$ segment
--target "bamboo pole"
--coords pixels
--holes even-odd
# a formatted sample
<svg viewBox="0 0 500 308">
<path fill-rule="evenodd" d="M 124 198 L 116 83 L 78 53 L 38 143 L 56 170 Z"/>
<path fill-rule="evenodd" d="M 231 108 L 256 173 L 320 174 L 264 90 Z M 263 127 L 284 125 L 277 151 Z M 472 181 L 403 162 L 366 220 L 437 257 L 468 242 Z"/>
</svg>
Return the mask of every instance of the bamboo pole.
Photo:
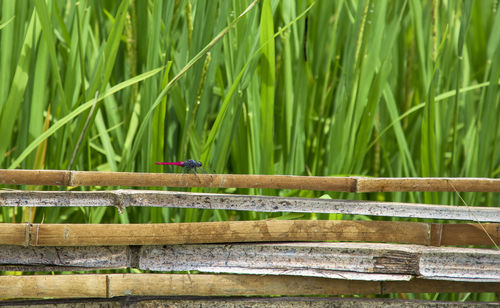
<svg viewBox="0 0 500 308">
<path fill-rule="evenodd" d="M 315 190 L 354 191 L 354 179 L 344 178 L 324 177 L 290 176 L 246 175 L 216 174 L 179 174 L 157 173 L 115 172 L 75 171 L 47 170 L 0 170 L 0 184 L 12 184 L 16 185 L 27 184 L 48 185 L 77 186 L 136 186 L 191 187 L 238 188 L 263 188 Z"/>
<path fill-rule="evenodd" d="M 431 224 L 420 223 L 381 221 L 339 221 L 317 220 L 266 220 L 264 221 L 240 221 L 185 223 L 151 224 L 8 224 L 0 224 L 0 245 L 47 246 L 99 246 L 122 245 L 149 245 L 248 242 L 320 241 L 352 241 L 375 242 L 393 242 L 429 245 Z M 28 239 L 24 234 L 30 234 Z"/>
<path fill-rule="evenodd" d="M 356 193 L 371 192 L 451 192 L 500 192 L 500 179 L 494 178 L 438 178 L 440 177 L 432 178 L 366 178 L 360 177 L 356 179 Z"/>
<path fill-rule="evenodd" d="M 432 246 L 461 245 L 493 245 L 492 240 L 496 246 L 500 246 L 500 224 L 432 224 L 431 238 L 430 242 Z"/>
<path fill-rule="evenodd" d="M 29 224 L 2 223 L 0 225 L 0 245 L 19 245 L 28 246 L 30 239 L 30 228 L 31 228 Z"/>
<path fill-rule="evenodd" d="M 425 293 L 464 292 L 500 292 L 500 282 L 464 282 L 417 279 L 410 281 L 386 282 L 354 281 L 309 277 L 244 275 L 168 274 L 78 274 L 68 275 L 0 276 L 0 298 L 28 298 L 39 299 L 48 297 L 57 298 L 109 298 L 123 296 L 249 296 L 284 295 L 294 296 L 309 295 L 375 294 L 384 294 L 400 292 Z"/>
<path fill-rule="evenodd" d="M 237 221 L 190 223 L 148 224 L 14 224 L 5 223 L 0 224 L 0 245 L 39 246 L 99 246 L 187 244 L 252 242 L 349 241 L 416 244 L 437 246 L 458 245 L 480 245 L 493 246 L 500 243 L 500 224 L 449 224 L 383 221 L 341 221 L 319 220 L 267 220 L 263 221 Z"/>
<path fill-rule="evenodd" d="M 45 207 L 74 206 L 116 206 L 121 213 L 128 206 L 143 206 L 233 210 L 270 212 L 331 213 L 405 217 L 439 219 L 454 219 L 485 222 L 500 222 L 500 207 L 454 206 L 392 202 L 303 198 L 220 194 L 194 193 L 145 190 L 85 191 L 0 191 L 0 206 L 41 206 Z"/>
<path fill-rule="evenodd" d="M 117 172 L 43 170 L 18 170 L 0 169 L 0 184 L 23 185 L 91 186 L 133 186 L 182 187 L 242 188 L 262 188 L 354 192 L 358 193 L 369 192 L 410 191 L 473 192 L 500 192 L 500 179 L 492 178 L 384 178 L 350 177 L 300 176 L 276 175 L 210 174 L 177 174 L 155 173 Z"/>
<path fill-rule="evenodd" d="M 4 245 L 0 251 L 0 270 L 35 271 L 71 271 L 131 268 L 150 271 L 196 271 L 212 273 L 251 274 L 260 275 L 284 275 L 372 281 L 408 281 L 415 277 L 461 281 L 500 281 L 499 251 L 494 249 L 465 248 L 373 243 L 327 242 L 318 243 L 304 242 L 285 242 L 283 243 L 245 243 L 171 245 L 68 247 L 28 247 Z"/>
<path fill-rule="evenodd" d="M 411 308 L 436 307 L 436 302 L 431 300 L 414 299 L 410 299 L 362 297 L 314 296 L 287 297 L 267 296 L 260 296 L 256 297 L 248 296 L 209 296 L 205 297 L 197 296 L 120 296 L 107 299 L 99 298 L 60 299 L 24 300 L 11 300 L 7 303 L 13 307 L 47 307 L 70 308 L 83 306 L 89 308 L 116 307 L 179 307 L 188 308 L 211 307 L 241 307 L 264 308 L 271 307 L 288 308 L 307 307 L 311 308 L 328 307 L 404 307 Z M 438 307 L 445 308 L 468 307 L 482 307 L 481 303 L 476 304 L 466 303 L 459 301 L 439 301 Z"/>
<path fill-rule="evenodd" d="M 141 270 L 162 271 L 194 271 L 218 273 L 241 273 L 261 275 L 287 275 L 332 278 L 340 278 L 349 280 L 388 281 L 410 280 L 415 277 L 430 279 L 490 281 L 500 282 L 500 251 L 493 249 L 458 248 L 452 247 L 433 247 L 413 245 L 370 243 L 347 243 L 329 242 L 327 243 L 276 243 L 223 245 L 222 244 L 143 246 L 140 252 L 139 266 Z"/>
</svg>

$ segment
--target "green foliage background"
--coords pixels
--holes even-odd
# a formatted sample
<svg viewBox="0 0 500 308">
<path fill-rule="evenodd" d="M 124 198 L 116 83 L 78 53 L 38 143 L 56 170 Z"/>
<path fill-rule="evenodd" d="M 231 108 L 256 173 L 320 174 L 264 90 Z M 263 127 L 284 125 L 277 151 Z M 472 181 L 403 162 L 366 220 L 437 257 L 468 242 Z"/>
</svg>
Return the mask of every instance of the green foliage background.
<svg viewBox="0 0 500 308">
<path fill-rule="evenodd" d="M 473 177 L 498 177 L 500 172 L 499 84 L 500 76 L 500 11 L 496 0 L 432 1 L 369 1 L 262 0 L 243 17 L 236 19 L 250 4 L 251 0 L 101 1 L 4 1 L 0 7 L 0 168 L 96 170 L 162 172 L 166 168 L 154 165 L 155 161 L 176 161 L 194 157 L 218 172 L 250 174 L 349 175 L 400 177 L 435 176 Z M 127 214 L 118 216 L 113 209 L 47 209 L 36 212 L 35 221 L 56 222 L 142 222 L 195 221 L 269 218 L 272 214 L 165 209 L 129 209 Z M 354 195 L 330 193 L 332 197 L 461 204 L 455 194 L 405 193 Z M 469 205 L 496 205 L 500 199 L 497 194 L 463 194 Z M 314 192 L 239 190 L 238 193 L 261 193 L 318 197 Z M 23 220 L 23 211 L 3 209 L 0 218 L 2 222 Z M 87 130 L 83 130 L 97 91 L 99 99 Z M 236 25 L 214 45 L 210 43 L 234 21 Z M 304 218 L 319 219 L 342 219 L 340 215 L 311 215 Z M 381 219 L 364 217 L 348 217 L 356 219 Z M 80 146 L 78 138 L 85 132 Z"/>
</svg>

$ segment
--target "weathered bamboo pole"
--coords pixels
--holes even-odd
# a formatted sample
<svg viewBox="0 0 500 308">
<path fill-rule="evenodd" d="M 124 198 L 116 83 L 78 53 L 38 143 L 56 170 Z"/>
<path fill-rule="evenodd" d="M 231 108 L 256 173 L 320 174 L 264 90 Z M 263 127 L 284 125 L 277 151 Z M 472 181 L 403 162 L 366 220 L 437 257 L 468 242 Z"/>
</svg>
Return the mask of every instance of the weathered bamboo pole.
<svg viewBox="0 0 500 308">
<path fill-rule="evenodd" d="M 262 221 L 234 221 L 189 223 L 144 224 L 0 224 L 0 245 L 47 246 L 98 246 L 121 245 L 153 245 L 176 244 L 252 242 L 314 241 L 352 241 L 375 242 L 393 242 L 429 245 L 431 241 L 430 235 L 431 225 L 426 223 L 397 222 L 385 221 L 340 221 L 318 220 L 264 220 Z"/>
<path fill-rule="evenodd" d="M 212 273 L 250 274 L 263 275 L 286 275 L 372 281 L 408 281 L 416 277 L 430 279 L 464 281 L 472 280 L 485 282 L 500 281 L 500 252 L 495 249 L 486 249 L 374 243 L 328 242 L 315 243 L 309 242 L 284 242 L 282 243 L 249 243 L 124 246 L 28 247 L 3 245 L 0 251 L 0 270 L 33 271 L 70 271 L 131 268 L 153 271 L 196 271 Z"/>
<path fill-rule="evenodd" d="M 178 174 L 156 173 L 118 172 L 43 170 L 14 170 L 0 169 L 0 184 L 23 185 L 51 185 L 74 186 L 127 186 L 192 187 L 233 188 L 257 188 L 290 189 L 351 192 L 361 193 L 368 192 L 421 191 L 464 192 L 500 192 L 500 179 L 492 178 L 383 178 L 349 177 L 300 176 L 278 175 L 210 174 Z"/>
<path fill-rule="evenodd" d="M 28 300 L 9 300 L 8 305 L 14 307 L 43 307 L 72 308 L 76 306 L 83 306 L 89 308 L 114 307 L 180 307 L 188 308 L 209 307 L 250 307 L 257 308 L 274 307 L 285 308 L 308 307 L 402 307 L 412 308 L 435 307 L 437 302 L 430 300 L 414 299 L 380 298 L 366 297 L 310 296 L 293 296 L 289 297 L 263 296 L 254 297 L 250 296 L 135 296 L 119 296 L 105 299 L 101 298 L 54 299 Z M 440 301 L 438 305 L 443 308 L 470 307 L 482 307 L 481 303 L 474 304 L 457 301 L 454 302 L 450 301 L 445 302 Z"/>
<path fill-rule="evenodd" d="M 305 242 L 328 241 L 345 241 L 399 243 L 437 246 L 456 245 L 482 245 L 493 246 L 500 243 L 500 224 L 450 224 L 380 221 L 342 221 L 320 220 L 266 220 L 262 221 L 241 221 L 153 224 L 14 224 L 6 223 L 0 224 L 0 245 L 41 246 L 94 246 L 139 245 L 190 244 L 249 242 Z"/>
<path fill-rule="evenodd" d="M 247 175 L 217 174 L 180 174 L 158 173 L 114 172 L 79 171 L 41 170 L 0 170 L 0 184 L 12 184 L 79 186 L 136 186 L 191 187 L 238 188 L 264 188 L 318 190 L 347 191 L 354 191 L 354 179 L 329 177 L 287 176 Z"/>
<path fill-rule="evenodd" d="M 429 178 L 372 178 L 358 177 L 356 180 L 356 187 L 355 191 L 358 193 L 369 192 L 452 192 L 500 192 L 500 179 L 494 178 L 447 178 L 443 177 Z"/>
<path fill-rule="evenodd" d="M 6 191 L 0 191 L 0 206 L 41 206 L 46 207 L 85 206 L 116 206 L 121 212 L 125 207 L 136 206 L 167 207 L 234 210 L 273 212 L 332 213 L 419 218 L 442 219 L 454 219 L 485 222 L 500 222 L 500 207 L 454 206 L 392 202 L 386 202 L 355 200 L 321 199 L 286 197 L 218 194 L 144 190 L 88 191 Z"/>
<path fill-rule="evenodd" d="M 0 276 L 0 298 L 11 298 L 109 298 L 123 296 L 249 296 L 284 295 L 296 296 L 305 295 L 377 294 L 384 294 L 400 292 L 425 293 L 467 292 L 498 292 L 500 288 L 500 282 L 465 282 L 415 279 L 411 281 L 378 282 L 362 281 L 354 281 L 309 277 L 277 276 L 245 275 L 177 274 L 78 274 L 70 275 Z"/>
</svg>

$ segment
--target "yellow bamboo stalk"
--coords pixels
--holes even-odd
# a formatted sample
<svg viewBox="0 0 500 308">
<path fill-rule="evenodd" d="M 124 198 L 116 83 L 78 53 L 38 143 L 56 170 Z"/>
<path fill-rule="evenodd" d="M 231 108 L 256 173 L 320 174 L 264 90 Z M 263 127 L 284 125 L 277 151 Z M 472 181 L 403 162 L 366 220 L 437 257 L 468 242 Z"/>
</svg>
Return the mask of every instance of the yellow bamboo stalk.
<svg viewBox="0 0 500 308">
<path fill-rule="evenodd" d="M 456 292 L 499 292 L 500 282 L 462 282 L 437 280 L 415 279 L 408 281 L 396 281 L 380 282 L 333 279 L 310 277 L 278 276 L 246 275 L 176 274 L 78 274 L 68 275 L 0 276 L 0 298 L 28 298 L 39 299 L 48 297 L 57 298 L 109 298 L 121 296 L 181 296 L 185 295 L 202 296 L 251 296 L 284 295 L 294 296 L 307 295 L 375 294 L 383 294 L 401 292 L 421 293 Z"/>
<path fill-rule="evenodd" d="M 192 187 L 233 188 L 262 188 L 354 192 L 358 193 L 369 192 L 413 191 L 484 192 L 500 192 L 500 179 L 492 178 L 380 178 L 346 177 L 299 176 L 277 175 L 211 174 L 178 174 L 156 173 L 115 172 L 79 171 L 45 170 L 12 170 L 0 169 L 0 184 L 25 185 L 51 185 L 74 186 L 137 186 Z"/>
<path fill-rule="evenodd" d="M 381 221 L 349 221 L 279 220 L 275 221 L 267 220 L 265 221 L 240 221 L 188 223 L 149 224 L 0 224 L 0 245 L 45 246 L 85 246 L 140 245 L 189 244 L 245 242 L 349 241 L 416 244 L 437 246 L 458 245 L 494 245 L 490 239 L 500 244 L 499 223 L 483 224 L 484 229 L 478 224 L 449 224 Z"/>
</svg>

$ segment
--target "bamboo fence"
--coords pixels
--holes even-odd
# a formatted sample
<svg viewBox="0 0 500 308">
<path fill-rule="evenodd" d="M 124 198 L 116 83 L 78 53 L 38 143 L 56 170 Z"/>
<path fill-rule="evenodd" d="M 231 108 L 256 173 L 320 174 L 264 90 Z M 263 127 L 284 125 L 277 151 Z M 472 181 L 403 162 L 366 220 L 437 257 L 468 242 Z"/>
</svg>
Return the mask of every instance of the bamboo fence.
<svg viewBox="0 0 500 308">
<path fill-rule="evenodd" d="M 496 249 L 448 247 L 463 246 L 497 247 L 500 239 L 500 209 L 496 207 L 458 206 L 405 203 L 197 193 L 125 189 L 106 191 L 38 191 L 0 190 L 0 206 L 19 207 L 114 206 L 121 212 L 132 206 L 144 206 L 277 212 L 330 213 L 469 221 L 474 223 L 433 223 L 394 221 L 355 221 L 281 220 L 121 225 L 117 224 L 101 224 L 97 225 L 28 223 L 20 224 L 0 223 L 0 271 L 56 271 L 137 270 L 154 272 L 149 274 L 104 274 L 0 276 L 0 298 L 98 298 L 107 299 L 142 296 L 262 296 L 274 294 L 291 296 L 306 295 L 383 294 L 398 292 L 500 292 L 500 252 Z M 323 190 L 359 193 L 400 191 L 500 192 L 500 179 L 470 178 L 405 178 L 319 177 L 244 175 L 169 174 L 40 170 L 0 170 L 0 184 L 21 185 L 164 187 L 261 188 Z M 201 274 L 159 274 L 166 271 L 197 271 Z"/>
</svg>

